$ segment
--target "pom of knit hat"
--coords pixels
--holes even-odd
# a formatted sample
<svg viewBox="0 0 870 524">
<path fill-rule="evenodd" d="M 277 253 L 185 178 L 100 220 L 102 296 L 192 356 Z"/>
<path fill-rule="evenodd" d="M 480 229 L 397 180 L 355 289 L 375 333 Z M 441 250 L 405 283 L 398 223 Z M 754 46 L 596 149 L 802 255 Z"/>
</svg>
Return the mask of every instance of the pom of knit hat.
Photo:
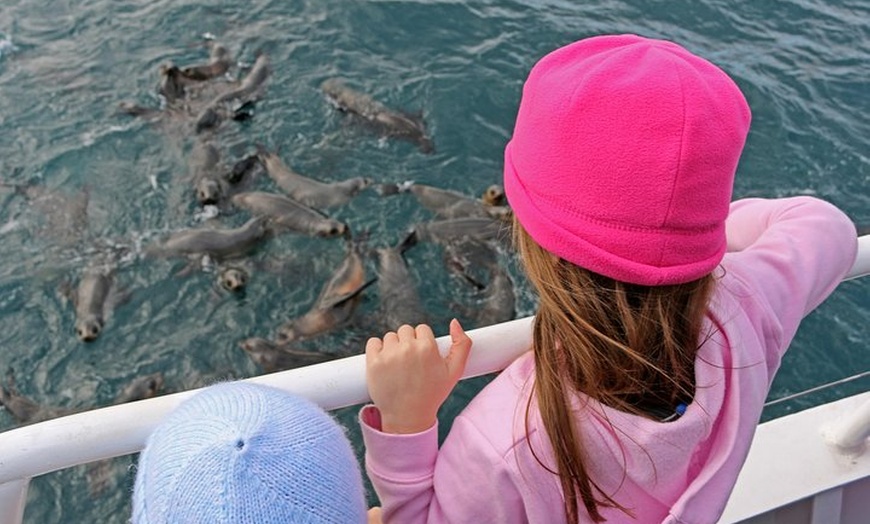
<svg viewBox="0 0 870 524">
<path fill-rule="evenodd" d="M 133 524 L 196 523 L 361 523 L 366 521 L 366 505 L 360 469 L 350 444 L 341 426 L 327 413 L 310 401 L 271 387 L 242 382 L 217 384 L 204 389 L 182 403 L 152 432 L 139 459 L 133 495 Z"/>
<path fill-rule="evenodd" d="M 525 82 L 513 135 L 505 150 L 504 183 L 507 198 L 520 224 L 543 248 L 586 269 L 625 282 L 646 285 L 676 284 L 694 280 L 711 272 L 720 263 L 726 248 L 724 223 L 727 216 L 737 164 L 747 136 L 751 117 L 748 104 L 734 81 L 718 67 L 674 43 L 631 35 L 603 35 L 580 40 L 551 52 L 536 63 Z"/>
</svg>

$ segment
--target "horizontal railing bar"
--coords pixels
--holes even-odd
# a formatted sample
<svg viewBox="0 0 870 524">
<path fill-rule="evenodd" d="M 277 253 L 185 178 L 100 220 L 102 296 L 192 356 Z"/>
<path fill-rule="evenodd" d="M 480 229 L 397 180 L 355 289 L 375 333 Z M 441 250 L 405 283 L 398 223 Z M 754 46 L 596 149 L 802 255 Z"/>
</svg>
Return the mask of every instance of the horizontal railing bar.
<svg viewBox="0 0 870 524">
<path fill-rule="evenodd" d="M 149 434 L 167 413 L 198 390 L 190 390 L 143 400 L 74 414 L 10 430 L 0 434 L 0 484 L 16 479 L 36 476 L 85 463 L 141 451 Z M 365 379 L 364 354 L 251 378 L 246 381 L 270 385 L 308 398 L 328 410 L 364 403 L 369 400 Z M 463 379 L 499 371 L 530 347 L 532 316 L 469 331 L 475 347 L 470 356 Z M 436 339 L 443 351 L 449 346 L 449 335 Z"/>
</svg>

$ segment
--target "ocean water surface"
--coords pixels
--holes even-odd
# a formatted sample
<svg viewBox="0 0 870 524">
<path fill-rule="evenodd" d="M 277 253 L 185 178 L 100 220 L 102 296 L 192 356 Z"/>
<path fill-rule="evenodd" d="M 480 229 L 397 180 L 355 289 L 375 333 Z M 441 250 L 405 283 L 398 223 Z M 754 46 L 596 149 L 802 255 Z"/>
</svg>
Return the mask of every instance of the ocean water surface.
<svg viewBox="0 0 870 524">
<path fill-rule="evenodd" d="M 502 150 L 511 133 L 522 83 L 532 64 L 551 49 L 580 38 L 603 33 L 633 33 L 674 40 L 724 68 L 742 88 L 753 110 L 752 127 L 737 176 L 734 197 L 812 194 L 837 204 L 859 224 L 870 224 L 870 6 L 864 0 L 702 1 L 440 1 L 254 0 L 249 2 L 171 0 L 5 0 L 0 7 L 0 345 L 0 374 L 13 370 L 18 391 L 42 405 L 83 409 L 106 405 L 135 377 L 161 371 L 166 393 L 263 373 L 237 345 L 244 337 L 272 335 L 281 322 L 305 312 L 346 250 L 342 240 L 288 236 L 273 239 L 251 256 L 260 262 L 244 294 L 230 294 L 216 287 L 213 267 L 178 275 L 184 261 L 143 259 L 142 247 L 170 232 L 200 225 L 205 217 L 190 188 L 188 158 L 195 137 L 185 125 L 155 125 L 117 112 L 122 100 L 157 108 L 158 66 L 169 62 L 184 65 L 205 61 L 204 38 L 213 38 L 227 46 L 239 63 L 229 74 L 242 75 L 261 51 L 271 57 L 274 71 L 249 121 L 224 123 L 213 137 L 226 161 L 238 160 L 261 143 L 302 174 L 329 181 L 365 175 L 380 183 L 414 181 L 475 195 L 501 179 Z M 774 383 L 771 400 L 870 369 L 870 278 L 845 283 L 803 323 Z M 115 460 L 111 489 L 92 496 L 84 467 L 34 478 L 24 522 L 127 522 L 135 456 Z M 411 143 L 382 139 L 346 123 L 318 90 L 322 81 L 336 75 L 391 107 L 422 113 L 435 140 L 435 154 L 425 155 Z M 329 213 L 365 235 L 368 249 L 397 244 L 409 226 L 433 217 L 407 194 L 386 198 L 370 190 Z M 439 247 L 422 243 L 406 253 L 411 272 L 438 334 L 445 334 L 448 318 L 480 298 L 445 268 Z M 62 292 L 89 264 L 115 263 L 117 287 L 123 294 L 98 340 L 85 345 L 74 336 L 75 311 Z M 305 349 L 330 353 L 361 352 L 366 335 L 377 333 L 378 294 L 373 288 L 364 292 L 357 323 L 304 344 Z M 773 406 L 763 415 L 767 419 L 868 389 L 864 379 Z M 442 434 L 452 418 L 489 379 L 484 377 L 462 383 L 442 411 Z M 535 301 L 509 253 L 501 254 L 516 283 L 518 317 L 532 313 Z M 361 451 L 355 406 L 335 412 Z M 219 214 L 220 226 L 237 226 L 247 218 L 244 213 Z M 18 424 L 8 413 L 0 412 L 0 431 Z M 367 257 L 367 270 L 375 275 L 374 257 Z M 268 179 L 260 177 L 258 188 L 270 188 Z"/>
</svg>

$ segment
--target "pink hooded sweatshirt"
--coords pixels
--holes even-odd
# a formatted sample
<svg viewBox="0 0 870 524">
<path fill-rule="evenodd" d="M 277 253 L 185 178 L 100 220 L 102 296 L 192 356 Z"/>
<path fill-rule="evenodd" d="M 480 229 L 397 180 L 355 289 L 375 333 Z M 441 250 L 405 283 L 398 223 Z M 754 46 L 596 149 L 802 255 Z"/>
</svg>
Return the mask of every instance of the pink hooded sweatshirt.
<svg viewBox="0 0 870 524">
<path fill-rule="evenodd" d="M 622 522 L 708 524 L 718 521 L 749 450 L 773 377 L 802 319 L 831 293 L 854 263 L 857 247 L 855 225 L 833 205 L 808 196 L 773 200 L 749 199 L 732 202 L 726 225 L 728 250 L 718 270 L 716 290 L 710 304 L 704 332 L 713 333 L 700 348 L 695 363 L 696 389 L 694 399 L 680 418 L 670 422 L 660 422 L 614 410 L 577 393 L 573 395 L 576 428 L 584 443 L 586 463 L 596 484 L 631 511 L 634 517 L 613 508 L 600 508 L 608 523 Z M 556 470 L 551 445 L 533 402 L 526 428 L 524 412 L 532 394 L 535 374 L 532 352 L 522 355 L 481 391 L 455 420 L 439 451 L 437 425 L 420 434 L 396 435 L 381 433 L 378 408 L 368 405 L 359 415 L 366 447 L 366 469 L 382 503 L 384 523 L 557 523 L 566 521 L 559 477 L 546 469 Z M 580 522 L 592 522 L 581 507 Z M 531 449 L 547 466 L 538 463 Z"/>
</svg>

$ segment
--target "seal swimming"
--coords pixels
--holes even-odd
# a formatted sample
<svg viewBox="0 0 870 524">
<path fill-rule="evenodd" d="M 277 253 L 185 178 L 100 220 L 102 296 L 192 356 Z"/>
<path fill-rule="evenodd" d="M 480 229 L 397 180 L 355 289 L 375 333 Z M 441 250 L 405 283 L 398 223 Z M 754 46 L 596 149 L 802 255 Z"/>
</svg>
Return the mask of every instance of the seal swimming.
<svg viewBox="0 0 870 524">
<path fill-rule="evenodd" d="M 169 64 L 164 64 L 159 67 L 160 80 L 158 88 L 158 93 L 164 97 L 167 104 L 172 104 L 184 98 L 186 94 L 186 83 L 178 67 L 171 63 Z"/>
<path fill-rule="evenodd" d="M 43 421 L 73 413 L 76 410 L 66 408 L 48 407 L 42 406 L 31 399 L 19 393 L 16 386 L 14 376 L 14 369 L 8 368 L 6 385 L 0 384 L 0 402 L 14 419 L 22 425 Z"/>
<path fill-rule="evenodd" d="M 100 268 L 88 268 L 83 273 L 75 290 L 68 295 L 74 305 L 76 314 L 75 331 L 78 338 L 83 342 L 91 342 L 97 339 L 101 333 L 105 324 L 105 313 L 112 288 L 114 271 Z"/>
<path fill-rule="evenodd" d="M 292 348 L 287 344 L 278 343 L 264 338 L 252 337 L 242 341 L 238 344 L 249 356 L 252 360 L 262 368 L 265 373 L 270 373 L 320 363 L 338 358 L 342 355 L 329 354 Z"/>
<path fill-rule="evenodd" d="M 510 238 L 509 232 L 510 226 L 502 221 L 491 218 L 475 217 L 458 218 L 430 221 L 415 224 L 412 228 L 412 233 L 418 241 L 430 241 L 442 243 L 454 242 L 469 239 L 484 241 L 505 241 Z"/>
<path fill-rule="evenodd" d="M 490 281 L 483 289 L 479 304 L 468 312 L 468 316 L 474 318 L 476 327 L 486 326 L 511 320 L 515 317 L 515 306 L 516 298 L 513 283 L 507 271 L 496 261 L 489 263 Z"/>
<path fill-rule="evenodd" d="M 450 219 L 476 217 L 481 218 L 503 218 L 510 212 L 505 203 L 504 191 L 501 186 L 496 184 L 490 185 L 483 193 L 479 199 L 475 199 L 457 191 L 421 184 L 407 182 L 402 184 L 382 184 L 379 189 L 381 194 L 388 195 L 406 192 L 410 192 L 422 206 L 443 219 Z"/>
<path fill-rule="evenodd" d="M 228 49 L 222 45 L 212 40 L 207 40 L 205 45 L 209 50 L 209 61 L 205 64 L 198 64 L 182 68 L 179 72 L 187 80 L 199 82 L 217 78 L 227 73 L 233 64 L 233 59 Z"/>
<path fill-rule="evenodd" d="M 491 206 L 502 206 L 507 205 L 506 195 L 503 186 L 499 184 L 493 184 L 488 186 L 481 197 L 482 201 Z"/>
<path fill-rule="evenodd" d="M 217 173 L 220 156 L 216 148 L 212 144 L 197 141 L 193 148 L 190 159 L 191 177 L 195 191 L 197 201 L 202 205 L 214 205 L 218 203 L 226 192 L 221 176 Z"/>
<path fill-rule="evenodd" d="M 145 107 L 129 101 L 120 102 L 118 108 L 121 113 L 160 122 L 162 126 L 174 131 L 188 131 L 192 120 L 196 132 L 217 127 L 224 119 L 243 120 L 251 117 L 250 109 L 270 72 L 268 57 L 260 55 L 251 70 L 241 81 L 225 82 L 206 82 L 208 75 L 222 76 L 220 72 L 232 65 L 232 60 L 225 48 L 215 43 L 208 64 L 181 68 L 171 63 L 161 65 L 159 69 L 160 79 L 157 91 L 166 102 L 164 108 Z M 230 101 L 238 102 L 234 107 L 227 107 Z"/>
<path fill-rule="evenodd" d="M 238 292 L 244 289 L 249 279 L 249 274 L 245 269 L 234 266 L 225 266 L 227 267 L 222 267 L 218 273 L 218 281 L 222 288 L 232 292 Z"/>
<path fill-rule="evenodd" d="M 14 183 L 0 180 L 0 186 L 11 188 L 14 194 L 22 197 L 28 205 L 23 214 L 23 221 L 33 230 L 34 234 L 48 238 L 62 246 L 74 245 L 83 239 L 87 231 L 89 223 L 88 213 L 90 198 L 90 189 L 86 186 L 74 193 L 63 190 L 49 188 L 33 180 L 22 183 Z"/>
<path fill-rule="evenodd" d="M 220 229 L 205 227 L 195 228 L 177 232 L 172 234 L 162 242 L 154 243 L 146 249 L 146 254 L 153 256 L 177 256 L 208 255 L 218 261 L 241 256 L 254 249 L 267 235 L 269 231 L 267 218 L 263 217 L 254 217 L 238 228 Z"/>
<path fill-rule="evenodd" d="M 247 174 L 251 172 L 258 163 L 256 155 L 249 155 L 234 163 L 232 167 L 228 169 L 221 164 L 220 153 L 212 144 L 197 140 L 192 149 L 189 160 L 190 178 L 192 182 L 197 202 L 201 205 L 223 205 L 233 191 L 238 191 Z"/>
<path fill-rule="evenodd" d="M 286 343 L 299 339 L 309 338 L 328 331 L 348 321 L 359 303 L 361 292 L 373 283 L 374 279 L 366 280 L 365 269 L 359 249 L 359 242 L 350 239 L 347 254 L 340 265 L 325 284 L 310 310 L 302 316 L 290 320 L 279 328 L 277 338 L 279 343 Z"/>
<path fill-rule="evenodd" d="M 417 145 L 421 152 L 428 154 L 434 153 L 434 143 L 427 134 L 426 125 L 422 116 L 409 114 L 391 109 L 367 94 L 355 90 L 349 87 L 340 78 L 331 78 L 324 81 L 321 85 L 321 89 L 333 106 L 339 110 L 355 115 L 376 129 L 381 135 L 409 141 Z"/>
<path fill-rule="evenodd" d="M 316 208 L 328 208 L 344 204 L 372 183 L 370 178 L 358 177 L 331 183 L 326 183 L 298 174 L 286 165 L 277 154 L 268 151 L 260 144 L 258 150 L 258 157 L 268 175 L 275 181 L 279 188 L 292 198 L 306 205 Z"/>
<path fill-rule="evenodd" d="M 9 368 L 5 385 L 0 385 L 0 402 L 13 417 L 22 425 L 34 423 L 72 414 L 83 410 L 83 408 L 50 407 L 41 405 L 31 399 L 20 394 L 17 389 L 14 376 L 14 370 Z M 134 401 L 152 397 L 162 387 L 163 381 L 162 374 L 157 373 L 136 378 L 125 387 L 116 398 L 115 403 Z"/>
<path fill-rule="evenodd" d="M 234 114 L 233 118 L 238 119 L 238 114 L 240 107 L 252 103 L 258 97 L 271 73 L 271 63 L 267 54 L 259 52 L 252 68 L 236 88 L 221 94 L 211 100 L 197 118 L 195 129 L 197 133 L 215 128 L 230 114 Z M 225 106 L 231 102 L 239 102 L 233 110 L 228 110 Z"/>
<path fill-rule="evenodd" d="M 146 399 L 154 397 L 160 390 L 165 382 L 161 372 L 156 372 L 151 374 L 137 377 L 125 386 L 119 394 L 115 397 L 114 404 L 118 404 Z"/>
<path fill-rule="evenodd" d="M 331 237 L 347 234 L 348 229 L 346 224 L 331 218 L 319 211 L 283 195 L 268 192 L 252 191 L 238 193 L 233 196 L 231 200 L 233 204 L 241 208 L 246 209 L 255 215 L 268 218 L 274 231 L 285 230 L 316 236 Z"/>
<path fill-rule="evenodd" d="M 380 298 L 382 326 L 388 329 L 396 329 L 403 324 L 409 324 L 414 325 L 428 322 L 428 315 L 424 308 L 418 291 L 404 256 L 404 252 L 415 244 L 416 240 L 413 234 L 409 234 L 396 246 L 380 248 L 376 250 L 379 268 L 378 281 L 378 293 Z"/>
<path fill-rule="evenodd" d="M 219 77 L 227 72 L 233 63 L 232 58 L 227 48 L 216 42 L 210 40 L 205 43 L 210 52 L 209 63 L 201 64 L 180 68 L 173 63 L 164 64 L 159 67 L 159 71 L 161 78 L 158 91 L 166 100 L 170 104 L 185 98 L 188 87 L 197 85 L 204 81 Z"/>
</svg>

